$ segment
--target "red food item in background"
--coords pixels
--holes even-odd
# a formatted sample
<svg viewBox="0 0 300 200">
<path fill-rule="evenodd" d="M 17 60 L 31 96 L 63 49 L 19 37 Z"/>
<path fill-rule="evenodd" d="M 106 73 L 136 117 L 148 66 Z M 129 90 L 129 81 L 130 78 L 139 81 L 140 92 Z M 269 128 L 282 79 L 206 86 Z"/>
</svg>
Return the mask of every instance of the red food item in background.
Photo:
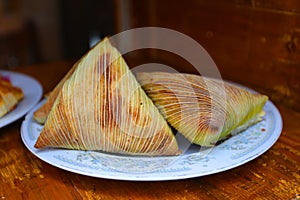
<svg viewBox="0 0 300 200">
<path fill-rule="evenodd" d="M 11 83 L 10 77 L 8 75 L 4 76 L 6 75 L 1 75 L 0 73 L 0 80 L 3 81 L 7 81 L 5 82 Z"/>
</svg>

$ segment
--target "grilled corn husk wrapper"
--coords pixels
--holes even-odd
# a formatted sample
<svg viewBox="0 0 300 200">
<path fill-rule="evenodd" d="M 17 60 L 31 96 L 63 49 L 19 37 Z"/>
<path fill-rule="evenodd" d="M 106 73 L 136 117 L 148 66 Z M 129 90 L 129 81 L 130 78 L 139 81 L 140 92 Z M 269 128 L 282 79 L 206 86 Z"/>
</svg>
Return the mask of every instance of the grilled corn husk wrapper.
<svg viewBox="0 0 300 200">
<path fill-rule="evenodd" d="M 175 155 L 179 154 L 177 143 L 171 129 L 158 110 L 147 96 L 138 83 L 120 54 L 110 43 L 108 39 L 104 39 L 101 43 L 98 44 L 83 57 L 69 79 L 65 81 L 56 99 L 44 126 L 35 145 L 36 148 L 51 147 L 86 150 L 99 150 L 113 153 L 143 155 Z"/>
<path fill-rule="evenodd" d="M 242 88 L 215 79 L 205 78 L 201 76 L 189 74 L 172 73 L 164 72 L 142 72 L 137 74 L 137 78 L 149 97 L 150 97 L 168 122 L 191 142 L 203 146 L 209 147 L 214 145 L 219 141 L 239 132 L 245 129 L 261 120 L 264 114 L 263 107 L 269 97 L 259 94 L 254 94 Z"/>
</svg>

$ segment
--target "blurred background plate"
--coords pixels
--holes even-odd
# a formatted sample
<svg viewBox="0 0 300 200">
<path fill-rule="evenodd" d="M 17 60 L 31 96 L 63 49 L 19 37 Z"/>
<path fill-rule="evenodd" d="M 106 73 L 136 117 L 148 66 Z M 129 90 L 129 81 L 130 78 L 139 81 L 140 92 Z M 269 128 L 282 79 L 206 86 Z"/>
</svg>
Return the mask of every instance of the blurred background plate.
<svg viewBox="0 0 300 200">
<path fill-rule="evenodd" d="M 24 94 L 24 98 L 18 103 L 16 108 L 1 118 L 0 119 L 0 128 L 5 126 L 21 118 L 37 104 L 41 98 L 43 93 L 43 91 L 42 87 L 39 82 L 31 77 L 24 74 L 13 72 L 12 71 L 0 70 L 0 72 L 3 76 L 8 77 L 14 86 L 21 88 Z"/>
</svg>

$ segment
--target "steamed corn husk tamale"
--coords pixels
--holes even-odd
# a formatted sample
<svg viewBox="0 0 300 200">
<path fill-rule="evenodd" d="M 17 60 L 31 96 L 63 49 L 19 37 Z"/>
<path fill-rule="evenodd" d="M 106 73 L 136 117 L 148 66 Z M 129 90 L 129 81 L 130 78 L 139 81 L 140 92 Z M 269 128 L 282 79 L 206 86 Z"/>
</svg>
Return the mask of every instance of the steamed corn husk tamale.
<svg viewBox="0 0 300 200">
<path fill-rule="evenodd" d="M 179 151 L 176 140 L 169 126 L 152 102 L 143 91 L 120 54 L 110 43 L 108 39 L 104 39 L 87 53 L 80 61 L 69 79 L 67 79 L 61 88 L 42 130 L 35 145 L 36 148 L 51 147 L 86 150 L 98 150 L 106 152 L 125 154 L 150 155 L 178 155 Z"/>
<path fill-rule="evenodd" d="M 263 107 L 269 97 L 259 94 L 254 94 L 242 88 L 216 79 L 206 78 L 197 75 L 176 73 L 158 72 L 143 72 L 137 74 L 137 78 L 140 83 L 148 95 L 159 109 L 161 113 L 169 123 L 172 126 L 180 133 L 184 135 L 190 142 L 207 147 L 215 145 L 217 142 L 226 138 L 245 129 L 261 120 L 264 114 Z"/>
</svg>

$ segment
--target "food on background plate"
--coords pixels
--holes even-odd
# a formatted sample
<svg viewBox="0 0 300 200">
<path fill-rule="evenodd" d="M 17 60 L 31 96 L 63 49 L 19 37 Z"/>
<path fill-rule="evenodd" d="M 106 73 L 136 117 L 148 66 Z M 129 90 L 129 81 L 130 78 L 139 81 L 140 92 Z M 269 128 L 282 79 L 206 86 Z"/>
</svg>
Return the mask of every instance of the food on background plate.
<svg viewBox="0 0 300 200">
<path fill-rule="evenodd" d="M 137 78 L 140 83 L 147 94 L 153 101 L 170 125 L 172 126 L 187 138 L 191 142 L 203 146 L 213 146 L 219 141 L 224 139 L 245 129 L 261 120 L 264 114 L 263 108 L 269 97 L 259 94 L 254 94 L 242 88 L 219 80 L 208 78 L 204 78 L 197 75 L 176 73 L 160 72 L 142 72 L 137 74 Z"/>
<path fill-rule="evenodd" d="M 23 99 L 24 95 L 24 94 L 21 88 L 14 86 L 11 82 L 8 77 L 5 77 L 0 74 L 0 118 L 4 116 L 11 111 L 16 108 L 17 104 Z"/>
<path fill-rule="evenodd" d="M 39 136 L 35 145 L 36 148 L 52 147 L 69 149 L 92 150 L 98 150 L 113 153 L 154 156 L 159 155 L 178 155 L 180 152 L 175 138 L 170 127 L 138 83 L 120 54 L 110 43 L 108 39 L 105 39 L 94 47 L 76 63 L 64 80 L 56 88 L 56 94 L 52 92 L 48 100 L 53 94 L 54 101 L 47 105 L 51 107 L 49 115 L 45 112 L 46 117 L 39 121 L 47 120 Z"/>
</svg>

